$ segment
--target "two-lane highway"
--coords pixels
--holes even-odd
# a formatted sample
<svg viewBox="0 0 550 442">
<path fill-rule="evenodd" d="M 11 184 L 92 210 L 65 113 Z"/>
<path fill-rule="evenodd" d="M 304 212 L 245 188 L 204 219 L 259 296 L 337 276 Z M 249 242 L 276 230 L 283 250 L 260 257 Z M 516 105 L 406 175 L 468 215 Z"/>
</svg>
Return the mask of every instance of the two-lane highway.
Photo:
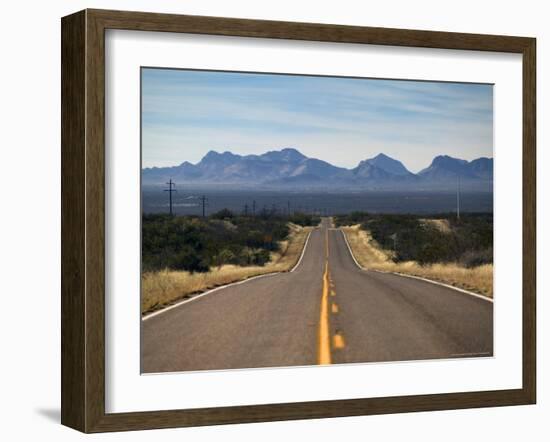
<svg viewBox="0 0 550 442">
<path fill-rule="evenodd" d="M 142 347 L 141 364 L 143 373 L 159 372 L 304 365 L 356 362 L 390 361 L 471 356 L 490 356 L 493 351 L 493 311 L 491 302 L 448 288 L 427 282 L 395 275 L 361 270 L 354 262 L 341 230 L 331 228 L 329 218 L 324 218 L 320 227 L 312 231 L 301 262 L 294 271 L 259 278 L 219 290 L 142 320 Z"/>
</svg>

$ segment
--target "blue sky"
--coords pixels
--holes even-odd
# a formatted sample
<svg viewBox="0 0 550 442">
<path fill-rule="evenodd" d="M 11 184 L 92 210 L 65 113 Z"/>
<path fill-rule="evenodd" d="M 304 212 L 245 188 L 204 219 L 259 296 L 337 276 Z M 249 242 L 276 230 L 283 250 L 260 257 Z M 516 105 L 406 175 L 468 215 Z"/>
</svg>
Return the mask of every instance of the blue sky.
<svg viewBox="0 0 550 442">
<path fill-rule="evenodd" d="M 364 159 L 372 157 L 381 152 L 400 160 L 414 173 L 427 166 L 435 155 L 445 154 L 469 160 L 484 156 L 493 157 L 493 90 L 491 85 L 325 77 L 154 69 L 144 68 L 142 72 L 142 153 L 143 167 L 176 165 L 186 161 L 197 163 L 209 150 L 226 151 L 241 154 L 257 154 L 286 147 L 295 147 L 307 156 L 318 158 L 339 166 L 351 168 Z"/>
</svg>

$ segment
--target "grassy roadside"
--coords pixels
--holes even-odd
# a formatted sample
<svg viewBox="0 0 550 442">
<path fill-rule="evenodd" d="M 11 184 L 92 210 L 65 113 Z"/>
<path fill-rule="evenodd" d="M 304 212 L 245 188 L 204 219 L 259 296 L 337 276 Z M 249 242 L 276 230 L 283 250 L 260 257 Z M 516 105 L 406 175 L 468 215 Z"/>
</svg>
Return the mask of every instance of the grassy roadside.
<svg viewBox="0 0 550 442">
<path fill-rule="evenodd" d="M 361 229 L 359 225 L 341 227 L 345 233 L 346 237 L 356 259 L 363 268 L 391 272 L 397 272 L 422 277 L 441 282 L 472 291 L 483 295 L 492 298 L 493 294 L 493 264 L 487 264 L 471 268 L 467 268 L 454 263 L 420 265 L 414 261 L 396 263 L 392 261 L 392 251 L 383 250 L 370 236 L 368 232 Z"/>
<path fill-rule="evenodd" d="M 249 266 L 225 265 L 213 268 L 206 273 L 166 270 L 142 273 L 142 279 L 141 310 L 143 314 L 162 308 L 173 303 L 219 286 L 247 279 L 251 277 L 274 272 L 285 272 L 291 270 L 297 263 L 312 227 L 303 227 L 289 223 L 290 233 L 287 240 L 280 243 L 280 252 L 272 252 L 270 261 L 265 266 Z"/>
</svg>

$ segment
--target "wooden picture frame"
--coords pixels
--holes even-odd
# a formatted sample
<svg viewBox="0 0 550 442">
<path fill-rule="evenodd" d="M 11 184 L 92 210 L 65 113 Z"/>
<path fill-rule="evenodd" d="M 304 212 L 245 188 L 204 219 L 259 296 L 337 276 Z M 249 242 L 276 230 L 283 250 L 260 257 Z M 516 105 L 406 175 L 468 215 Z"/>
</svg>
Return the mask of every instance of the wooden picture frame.
<svg viewBox="0 0 550 442">
<path fill-rule="evenodd" d="M 302 23 L 99 10 L 85 10 L 62 18 L 62 342 L 62 424 L 86 432 L 98 432 L 347 416 L 529 404 L 536 401 L 536 308 L 535 304 L 536 274 L 536 41 L 532 38 Z M 105 29 L 153 31 L 297 40 L 516 53 L 522 55 L 523 75 L 523 386 L 518 389 L 291 403 L 109 414 L 105 410 L 105 161 Z"/>
</svg>

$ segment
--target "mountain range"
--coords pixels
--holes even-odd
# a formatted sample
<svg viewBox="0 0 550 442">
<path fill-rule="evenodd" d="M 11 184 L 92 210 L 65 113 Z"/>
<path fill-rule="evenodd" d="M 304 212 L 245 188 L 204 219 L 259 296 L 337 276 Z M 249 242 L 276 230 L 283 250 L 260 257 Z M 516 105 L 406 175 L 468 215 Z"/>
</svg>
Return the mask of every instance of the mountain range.
<svg viewBox="0 0 550 442">
<path fill-rule="evenodd" d="M 493 180 L 493 159 L 484 157 L 469 161 L 444 155 L 436 156 L 428 167 L 415 174 L 411 172 L 399 161 L 381 153 L 372 158 L 361 161 L 355 168 L 349 169 L 335 166 L 325 161 L 307 157 L 294 148 L 285 148 L 258 155 L 238 155 L 227 151 L 222 153 L 210 151 L 196 165 L 186 161 L 174 167 L 155 167 L 142 169 L 142 183 L 146 185 L 155 185 L 164 184 L 170 179 L 179 184 L 192 185 L 196 187 L 203 185 L 213 185 L 226 187 L 280 190 L 301 189 L 306 190 L 338 189 L 363 190 L 447 190 L 456 189 L 457 183 L 465 190 L 478 191 L 491 191 Z"/>
</svg>

